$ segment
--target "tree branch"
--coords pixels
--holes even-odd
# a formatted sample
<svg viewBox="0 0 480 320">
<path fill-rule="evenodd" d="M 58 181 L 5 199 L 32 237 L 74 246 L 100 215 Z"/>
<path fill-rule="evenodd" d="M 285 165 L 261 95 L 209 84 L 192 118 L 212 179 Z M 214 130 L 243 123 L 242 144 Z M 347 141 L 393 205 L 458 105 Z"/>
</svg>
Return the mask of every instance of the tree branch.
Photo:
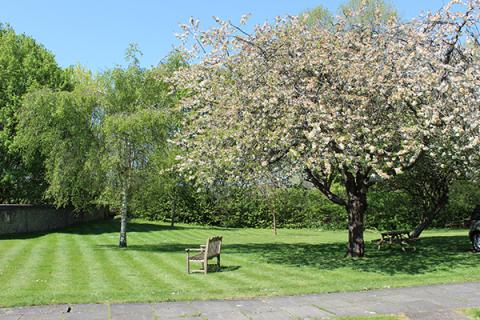
<svg viewBox="0 0 480 320">
<path fill-rule="evenodd" d="M 336 204 L 346 207 L 347 205 L 347 201 L 341 197 L 337 195 L 330 190 L 330 186 L 331 187 L 329 183 L 323 183 L 313 172 L 310 168 L 305 168 L 305 171 L 307 175 L 307 179 L 331 201 Z M 332 178 L 328 180 L 332 181 Z"/>
</svg>

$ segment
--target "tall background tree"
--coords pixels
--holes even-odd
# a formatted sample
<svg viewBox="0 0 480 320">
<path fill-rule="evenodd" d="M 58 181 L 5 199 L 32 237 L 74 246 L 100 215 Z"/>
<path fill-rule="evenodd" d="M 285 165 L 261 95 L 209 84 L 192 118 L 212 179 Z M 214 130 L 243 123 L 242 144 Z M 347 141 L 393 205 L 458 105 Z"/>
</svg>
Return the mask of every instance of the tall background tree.
<svg viewBox="0 0 480 320">
<path fill-rule="evenodd" d="M 45 194 L 46 199 L 61 207 L 73 205 L 76 209 L 84 209 L 95 204 L 95 200 L 101 193 L 104 174 L 100 170 L 99 154 L 101 147 L 97 128 L 102 112 L 98 107 L 97 85 L 91 74 L 77 67 L 73 72 L 72 80 L 75 85 L 75 89 L 69 92 L 59 92 L 48 89 L 41 89 L 33 90 L 24 97 L 22 106 L 18 111 L 18 120 L 17 132 L 14 142 L 15 147 L 22 153 L 24 162 L 43 160 L 41 164 L 45 171 L 45 177 L 48 184 Z"/>
<path fill-rule="evenodd" d="M 399 18 L 397 10 L 391 1 L 387 0 L 349 0 L 340 6 L 338 12 L 341 17 L 352 27 L 359 26 L 364 26 L 377 27 L 379 22 L 388 23 L 390 20 Z"/>
<path fill-rule="evenodd" d="M 63 71 L 57 64 L 53 55 L 32 38 L 22 34 L 18 34 L 9 26 L 0 23 L 0 203 L 37 203 L 43 201 L 42 197 L 47 185 L 45 180 L 42 159 L 38 157 L 28 163 L 23 162 L 20 154 L 12 144 L 16 133 L 17 119 L 16 113 L 21 105 L 23 97 L 26 92 L 35 88 L 48 88 L 52 90 L 71 90 L 71 85 L 68 80 L 68 72 Z"/>
</svg>

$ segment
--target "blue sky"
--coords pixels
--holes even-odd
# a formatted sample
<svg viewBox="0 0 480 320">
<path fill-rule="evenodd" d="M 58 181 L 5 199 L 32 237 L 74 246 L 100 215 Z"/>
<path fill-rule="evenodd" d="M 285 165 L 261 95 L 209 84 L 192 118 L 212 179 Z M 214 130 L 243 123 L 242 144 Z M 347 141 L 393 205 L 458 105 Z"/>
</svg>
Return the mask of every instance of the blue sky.
<svg viewBox="0 0 480 320">
<path fill-rule="evenodd" d="M 18 32 L 32 36 L 54 53 L 60 65 L 65 66 L 79 63 L 95 71 L 100 71 L 118 64 L 124 64 L 124 53 L 129 43 L 137 43 L 144 55 L 141 62 L 145 66 L 156 65 L 178 43 L 173 34 L 179 31 L 178 24 L 187 21 L 189 17 L 193 16 L 201 21 L 203 26 L 207 27 L 212 24 L 212 15 L 237 22 L 243 13 L 253 13 L 249 23 L 260 23 L 279 15 L 296 14 L 320 4 L 334 11 L 343 0 L 245 0 L 241 1 L 215 0 L 185 0 L 181 1 L 159 0 L 86 0 L 78 1 L 56 0 L 0 0 L 0 22 L 8 23 Z M 394 0 L 393 2 L 403 18 L 408 19 L 416 16 L 422 11 L 439 9 L 447 0 Z"/>
</svg>

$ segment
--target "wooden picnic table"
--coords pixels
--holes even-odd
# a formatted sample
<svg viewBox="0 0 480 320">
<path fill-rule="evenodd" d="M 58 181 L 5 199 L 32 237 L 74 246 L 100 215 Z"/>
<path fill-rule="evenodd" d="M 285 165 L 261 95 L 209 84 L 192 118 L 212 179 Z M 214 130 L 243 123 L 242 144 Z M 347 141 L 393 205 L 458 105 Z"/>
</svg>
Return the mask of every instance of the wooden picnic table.
<svg viewBox="0 0 480 320">
<path fill-rule="evenodd" d="M 416 248 L 413 243 L 419 239 L 417 238 L 412 238 L 409 231 L 405 230 L 395 230 L 393 231 L 389 231 L 381 232 L 381 239 L 374 240 L 378 247 L 379 250 L 382 246 L 387 245 L 391 246 L 395 244 L 400 244 L 404 252 L 407 249 L 411 249 L 415 252 Z"/>
</svg>

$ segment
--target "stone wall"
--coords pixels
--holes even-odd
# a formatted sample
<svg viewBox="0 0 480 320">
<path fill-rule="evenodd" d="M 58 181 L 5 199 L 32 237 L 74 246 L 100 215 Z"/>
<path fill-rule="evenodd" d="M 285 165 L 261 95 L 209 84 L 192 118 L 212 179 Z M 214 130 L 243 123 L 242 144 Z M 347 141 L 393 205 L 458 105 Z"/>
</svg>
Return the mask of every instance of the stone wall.
<svg viewBox="0 0 480 320">
<path fill-rule="evenodd" d="M 61 228 L 72 225 L 89 221 L 108 219 L 110 216 L 109 211 L 103 208 L 95 209 L 87 213 L 76 213 L 70 208 L 57 208 L 45 205 L 11 205 L 0 204 L 0 235 L 33 232 L 42 232 Z"/>
</svg>

